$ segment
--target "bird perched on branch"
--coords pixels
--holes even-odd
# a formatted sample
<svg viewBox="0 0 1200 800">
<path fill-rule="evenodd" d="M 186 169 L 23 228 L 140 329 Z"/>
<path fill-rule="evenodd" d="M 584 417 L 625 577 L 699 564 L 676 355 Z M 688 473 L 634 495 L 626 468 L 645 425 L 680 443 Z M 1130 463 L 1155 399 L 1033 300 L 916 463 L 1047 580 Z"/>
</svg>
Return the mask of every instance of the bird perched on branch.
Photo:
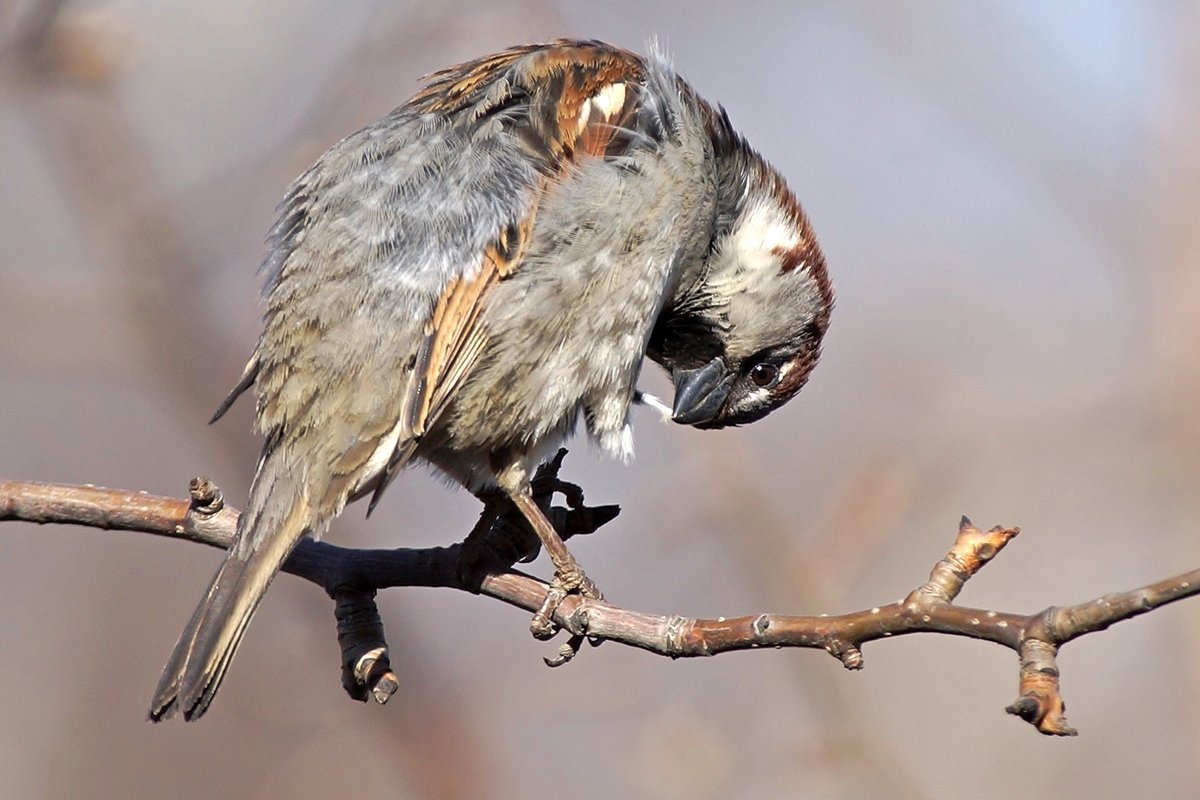
<svg viewBox="0 0 1200 800">
<path fill-rule="evenodd" d="M 600 450 L 623 459 L 633 452 L 628 414 L 645 355 L 669 370 L 675 386 L 672 419 L 701 429 L 756 421 L 798 393 L 815 364 L 834 300 L 823 257 L 800 206 L 780 176 L 733 130 L 725 112 L 703 101 L 659 53 L 646 57 L 596 41 L 560 41 L 517 47 L 439 72 L 404 106 L 331 147 L 287 191 L 268 241 L 263 332 L 239 382 L 217 411 L 214 421 L 251 385 L 258 395 L 256 427 L 265 439 L 236 539 L 165 667 L 149 715 L 156 721 L 180 711 L 190 720 L 206 712 L 269 582 L 302 536 L 320 537 L 349 501 L 373 493 L 371 507 L 398 472 L 413 461 L 428 463 L 482 497 L 502 495 L 524 516 L 550 556 L 555 572 L 547 602 L 534 618 L 535 635 L 553 634 L 550 617 L 566 592 L 599 596 L 531 495 L 530 476 L 581 421 Z"/>
</svg>

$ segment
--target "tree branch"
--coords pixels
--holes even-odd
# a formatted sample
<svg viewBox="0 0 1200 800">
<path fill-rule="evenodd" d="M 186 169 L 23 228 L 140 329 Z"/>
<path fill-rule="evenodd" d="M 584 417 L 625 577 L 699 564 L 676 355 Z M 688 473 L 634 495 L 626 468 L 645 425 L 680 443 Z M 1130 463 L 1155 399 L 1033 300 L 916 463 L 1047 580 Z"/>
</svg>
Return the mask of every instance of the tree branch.
<svg viewBox="0 0 1200 800">
<path fill-rule="evenodd" d="M 997 643 L 1020 654 L 1019 697 L 1005 710 L 1030 722 L 1043 734 L 1076 735 L 1065 719 L 1056 659 L 1058 650 L 1070 641 L 1200 592 L 1200 570 L 1072 606 L 1052 607 L 1031 615 L 976 609 L 953 604 L 966 582 L 1002 550 L 1020 529 L 996 527 L 983 532 L 963 517 L 954 545 L 932 570 L 929 577 L 902 601 L 842 615 L 802 616 L 762 614 L 732 618 L 700 619 L 635 612 L 600 601 L 568 596 L 553 618 L 572 638 L 548 664 L 567 661 L 582 640 L 619 642 L 672 658 L 716 655 L 721 652 L 768 647 L 820 648 L 834 656 L 848 669 L 863 668 L 862 644 L 873 640 L 921 632 L 949 634 Z M 377 590 L 397 586 L 445 587 L 485 595 L 531 612 L 542 606 L 548 584 L 511 567 L 536 555 L 531 534 L 517 517 L 490 503 L 466 541 L 449 547 L 384 550 L 352 549 L 306 539 L 297 547 L 282 569 L 322 586 L 335 601 L 339 640 L 343 650 L 343 684 L 352 698 L 385 702 L 399 685 L 388 664 L 387 647 L 374 597 Z M 238 513 L 225 505 L 218 489 L 204 478 L 192 480 L 189 501 L 87 486 L 0 481 L 0 520 L 69 524 L 151 533 L 223 548 L 233 542 Z M 616 507 L 586 507 L 580 489 L 557 479 L 562 453 L 539 473 L 536 496 L 545 507 L 556 492 L 567 497 L 567 507 L 551 507 L 551 517 L 565 537 L 591 533 L 617 515 Z"/>
</svg>

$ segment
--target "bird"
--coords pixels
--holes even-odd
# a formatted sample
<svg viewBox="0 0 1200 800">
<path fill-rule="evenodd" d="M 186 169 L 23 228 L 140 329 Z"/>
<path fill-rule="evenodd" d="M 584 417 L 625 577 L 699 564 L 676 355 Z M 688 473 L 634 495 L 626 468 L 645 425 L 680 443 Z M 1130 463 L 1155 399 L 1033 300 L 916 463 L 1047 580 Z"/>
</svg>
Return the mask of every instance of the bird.
<svg viewBox="0 0 1200 800">
<path fill-rule="evenodd" d="M 348 502 L 371 495 L 368 513 L 397 474 L 411 464 L 426 464 L 482 498 L 499 496 L 527 521 L 553 562 L 552 590 L 532 626 L 536 636 L 565 593 L 601 597 L 531 495 L 532 473 L 581 424 L 599 451 L 625 461 L 632 455 L 631 405 L 652 402 L 636 385 L 646 357 L 669 372 L 675 393 L 669 413 L 674 422 L 704 430 L 751 423 L 786 402 L 805 384 L 819 356 L 834 297 L 824 258 L 807 217 L 783 178 L 735 131 L 725 110 L 702 99 L 656 46 L 644 55 L 596 40 L 559 39 L 509 48 L 432 74 L 417 93 L 387 116 L 335 143 L 287 189 L 266 242 L 263 329 L 240 379 L 216 411 L 214 422 L 251 386 L 257 395 L 255 428 L 264 441 L 234 541 L 163 670 L 148 716 L 196 720 L 208 710 L 271 579 L 303 536 L 321 538 Z"/>
</svg>

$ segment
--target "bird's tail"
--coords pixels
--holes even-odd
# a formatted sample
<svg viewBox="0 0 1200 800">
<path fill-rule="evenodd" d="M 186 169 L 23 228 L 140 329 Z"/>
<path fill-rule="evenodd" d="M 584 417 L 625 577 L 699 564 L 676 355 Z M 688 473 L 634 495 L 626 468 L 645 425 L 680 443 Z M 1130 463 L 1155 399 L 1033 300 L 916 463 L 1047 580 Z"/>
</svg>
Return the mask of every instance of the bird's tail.
<svg viewBox="0 0 1200 800">
<path fill-rule="evenodd" d="M 185 628 L 162 674 L 149 711 L 149 718 L 157 722 L 171 717 L 179 710 L 187 720 L 197 719 L 207 710 L 219 687 L 249 622 L 273 577 L 312 522 L 306 496 L 294 497 L 282 520 L 274 520 L 267 514 L 252 514 L 248 508 L 239 521 L 238 537 L 212 581 L 206 594 Z M 257 530 L 264 525 L 270 525 L 270 531 Z"/>
</svg>

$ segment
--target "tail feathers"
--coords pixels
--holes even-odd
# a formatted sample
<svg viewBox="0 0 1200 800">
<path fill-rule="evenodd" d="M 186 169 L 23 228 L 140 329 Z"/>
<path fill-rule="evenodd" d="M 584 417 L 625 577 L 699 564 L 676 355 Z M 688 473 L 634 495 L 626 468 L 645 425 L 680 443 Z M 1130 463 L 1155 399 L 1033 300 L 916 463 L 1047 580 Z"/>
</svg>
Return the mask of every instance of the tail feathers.
<svg viewBox="0 0 1200 800">
<path fill-rule="evenodd" d="M 216 574 L 207 593 L 185 628 L 163 672 L 150 707 L 149 718 L 157 722 L 171 717 L 180 710 L 187 721 L 197 719 L 207 711 L 222 681 L 250 620 L 272 579 L 306 529 L 307 515 L 299 503 L 280 527 L 243 555 L 235 545 Z"/>
</svg>

